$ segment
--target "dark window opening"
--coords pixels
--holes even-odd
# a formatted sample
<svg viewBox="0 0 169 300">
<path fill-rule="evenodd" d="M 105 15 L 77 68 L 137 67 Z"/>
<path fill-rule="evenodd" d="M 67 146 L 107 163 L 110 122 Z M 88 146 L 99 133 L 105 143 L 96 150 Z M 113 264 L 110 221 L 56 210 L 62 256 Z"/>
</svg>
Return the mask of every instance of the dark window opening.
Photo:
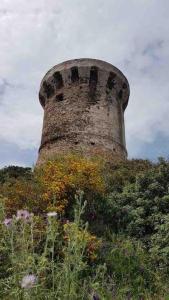
<svg viewBox="0 0 169 300">
<path fill-rule="evenodd" d="M 59 94 L 55 96 L 57 97 L 55 98 L 57 102 L 60 102 L 64 100 L 63 94 Z"/>
<path fill-rule="evenodd" d="M 40 102 L 43 107 L 45 106 L 45 97 L 43 96 L 39 93 L 39 98 Z"/>
<path fill-rule="evenodd" d="M 120 90 L 118 95 L 120 100 L 121 98 L 122 100 L 123 93 L 123 92 L 124 91 Z"/>
<path fill-rule="evenodd" d="M 98 68 L 94 66 L 92 66 L 90 72 L 89 88 L 89 94 L 91 98 L 92 96 L 93 100 L 95 95 L 98 79 Z"/>
<path fill-rule="evenodd" d="M 63 79 L 61 74 L 59 73 L 61 72 L 56 72 L 53 74 L 54 82 L 55 84 L 57 89 L 59 89 L 63 87 Z"/>
<path fill-rule="evenodd" d="M 48 99 L 49 98 L 54 94 L 54 87 L 53 89 L 52 85 L 49 84 L 45 81 L 44 80 L 43 87 L 44 91 Z"/>
<path fill-rule="evenodd" d="M 71 70 L 71 80 L 73 83 L 77 81 L 79 81 L 79 77 L 78 68 L 76 67 L 72 67 Z"/>
<path fill-rule="evenodd" d="M 110 71 L 109 77 L 107 83 L 107 89 L 108 87 L 111 91 L 112 89 L 113 88 L 114 88 L 116 83 L 115 79 L 116 75 L 115 73 L 111 72 Z"/>
<path fill-rule="evenodd" d="M 94 66 L 92 66 L 90 72 L 90 78 L 89 85 L 91 85 L 95 84 L 96 86 L 98 79 L 98 68 Z"/>
<path fill-rule="evenodd" d="M 91 145 L 95 145 L 95 142 L 91 142 Z"/>
</svg>

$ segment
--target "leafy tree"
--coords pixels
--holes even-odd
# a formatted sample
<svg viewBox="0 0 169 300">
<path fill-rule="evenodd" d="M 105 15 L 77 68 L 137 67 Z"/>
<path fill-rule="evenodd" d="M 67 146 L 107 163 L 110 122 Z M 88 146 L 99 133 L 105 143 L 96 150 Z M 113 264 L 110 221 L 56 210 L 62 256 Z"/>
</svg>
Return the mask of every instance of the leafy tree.
<svg viewBox="0 0 169 300">
<path fill-rule="evenodd" d="M 27 168 L 16 166 L 9 166 L 2 169 L 0 169 L 0 183 L 2 184 L 10 180 L 11 179 L 24 178 L 28 179 L 31 178 L 32 174 L 32 172 L 31 168 L 25 167 Z"/>
</svg>

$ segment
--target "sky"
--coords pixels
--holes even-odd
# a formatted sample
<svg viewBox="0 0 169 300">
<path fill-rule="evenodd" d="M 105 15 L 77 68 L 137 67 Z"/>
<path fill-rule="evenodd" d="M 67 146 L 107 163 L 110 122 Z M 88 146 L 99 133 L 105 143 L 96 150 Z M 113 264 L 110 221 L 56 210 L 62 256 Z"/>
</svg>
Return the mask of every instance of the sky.
<svg viewBox="0 0 169 300">
<path fill-rule="evenodd" d="M 0 0 L 0 168 L 10 165 L 33 166 L 36 162 L 41 136 L 43 116 L 43 110 L 39 103 L 38 96 L 40 82 L 47 71 L 55 65 L 65 60 L 84 57 L 102 59 L 114 65 L 124 73 L 130 83 L 130 99 L 125 114 L 126 141 L 129 158 L 143 158 L 155 160 L 160 156 L 169 157 L 169 16 L 169 0 L 163 0 L 51 0 Z"/>
</svg>

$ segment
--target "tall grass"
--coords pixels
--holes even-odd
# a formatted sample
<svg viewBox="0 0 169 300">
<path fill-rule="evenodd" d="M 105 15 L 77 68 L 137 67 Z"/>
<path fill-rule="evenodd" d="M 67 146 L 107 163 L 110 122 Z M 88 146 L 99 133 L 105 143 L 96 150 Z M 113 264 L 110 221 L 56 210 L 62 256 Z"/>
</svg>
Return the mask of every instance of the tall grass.
<svg viewBox="0 0 169 300">
<path fill-rule="evenodd" d="M 59 299 L 63 300 L 86 299 L 98 299 L 95 297 L 102 297 L 99 299 L 111 299 L 105 288 L 104 278 L 106 270 L 105 265 L 99 265 L 91 272 L 91 268 L 86 251 L 88 240 L 87 224 L 83 224 L 81 217 L 83 215 L 86 203 L 82 203 L 82 193 L 76 197 L 76 205 L 74 213 L 74 221 L 70 223 L 64 220 L 60 219 L 56 213 L 49 213 L 41 219 L 31 214 L 27 210 L 20 211 L 11 219 L 5 219 L 3 205 L 1 208 L 1 237 L 0 244 L 1 262 L 0 269 L 1 273 L 0 286 L 0 299 Z"/>
</svg>

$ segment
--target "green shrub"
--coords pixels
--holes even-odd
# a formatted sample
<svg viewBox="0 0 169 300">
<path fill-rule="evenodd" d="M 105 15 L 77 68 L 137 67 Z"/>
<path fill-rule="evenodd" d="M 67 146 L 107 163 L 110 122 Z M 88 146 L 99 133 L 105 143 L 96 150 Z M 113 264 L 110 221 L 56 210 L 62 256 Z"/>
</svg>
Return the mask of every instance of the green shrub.
<svg viewBox="0 0 169 300">
<path fill-rule="evenodd" d="M 133 239 L 126 238 L 126 236 L 112 235 L 106 254 L 104 252 L 106 266 L 108 272 L 114 280 L 114 297 L 118 299 L 148 299 L 158 297 L 160 293 L 161 295 L 165 294 L 165 290 L 166 286 L 164 283 L 162 275 L 156 266 L 154 266 L 150 256 L 142 244 Z"/>
<path fill-rule="evenodd" d="M 94 299 L 94 294 L 99 295 L 100 299 L 167 299 L 169 287 L 168 281 L 169 267 L 169 166 L 168 160 L 160 159 L 157 163 L 141 160 L 134 160 L 118 163 L 112 166 L 97 158 L 93 160 L 71 155 L 66 158 L 60 157 L 54 162 L 49 162 L 40 170 L 33 172 L 10 168 L 1 178 L 0 192 L 2 196 L 0 200 L 1 208 L 0 216 L 1 220 L 0 237 L 0 299 Z M 27 209 L 34 213 L 30 223 L 14 217 L 18 210 Z M 21 288 L 23 277 L 32 274 L 35 278 L 35 285 L 30 289 Z M 84 190 L 83 199 L 79 199 L 80 203 L 76 204 L 75 197 L 78 189 Z M 59 217 L 46 220 L 47 212 L 57 212 Z M 12 226 L 6 226 L 2 223 L 5 217 L 12 218 Z M 86 199 L 88 204 L 83 208 Z"/>
<path fill-rule="evenodd" d="M 32 172 L 31 168 L 27 168 L 16 166 L 9 166 L 0 170 L 0 183 L 2 184 L 6 182 L 7 181 L 19 178 L 23 178 L 30 179 L 32 176 Z"/>
</svg>

